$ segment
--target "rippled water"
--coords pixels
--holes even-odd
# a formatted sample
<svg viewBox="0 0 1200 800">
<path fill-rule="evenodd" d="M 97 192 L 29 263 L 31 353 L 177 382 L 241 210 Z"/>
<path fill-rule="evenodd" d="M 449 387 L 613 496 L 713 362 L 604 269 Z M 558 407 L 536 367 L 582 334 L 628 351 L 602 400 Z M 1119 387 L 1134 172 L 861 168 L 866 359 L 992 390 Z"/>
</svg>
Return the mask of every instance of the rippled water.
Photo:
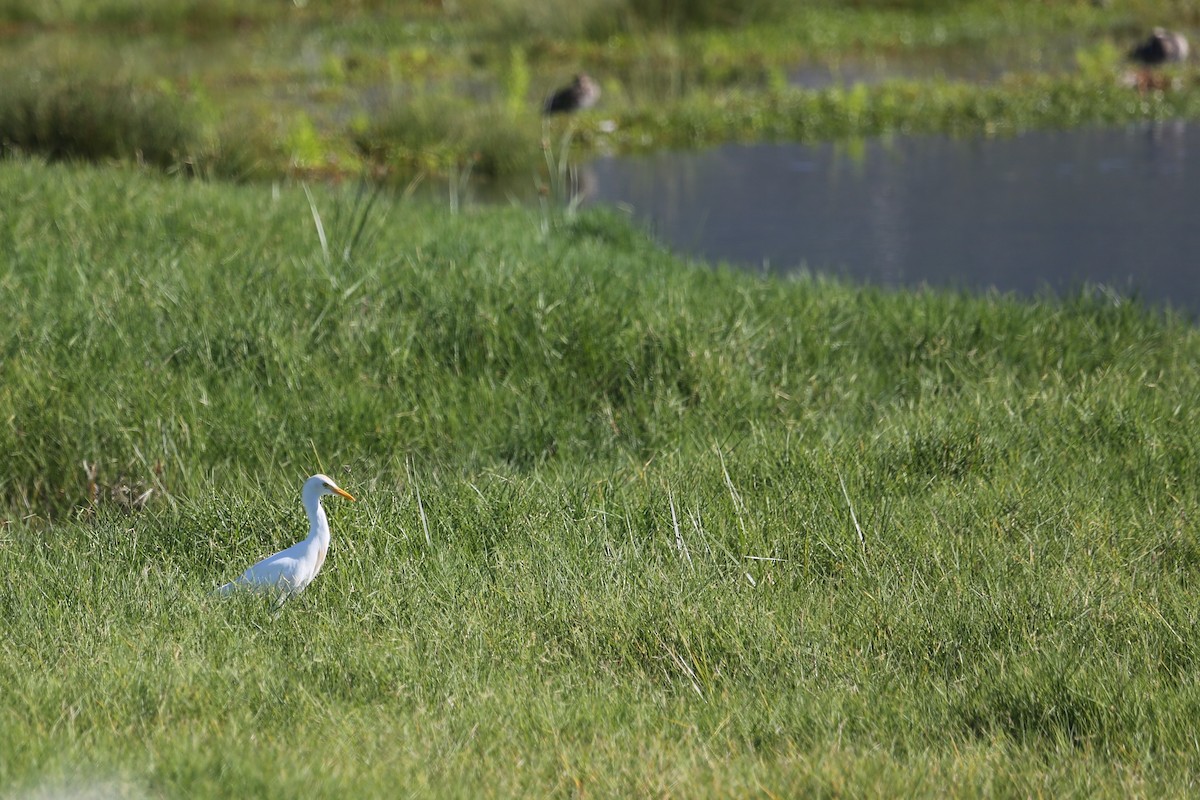
<svg viewBox="0 0 1200 800">
<path fill-rule="evenodd" d="M 1008 138 L 966 140 L 937 137 L 900 137 L 859 146 L 772 144 L 726 146 L 705 151 L 600 159 L 587 170 L 592 200 L 626 205 L 670 246 L 686 254 L 780 273 L 803 268 L 891 286 L 932 285 L 1031 293 L 1044 290 L 1069 291 L 1085 283 L 1099 283 L 1152 302 L 1200 313 L 1200 214 L 1200 124 L 1168 123 L 1154 126 L 1027 133 Z"/>
</svg>

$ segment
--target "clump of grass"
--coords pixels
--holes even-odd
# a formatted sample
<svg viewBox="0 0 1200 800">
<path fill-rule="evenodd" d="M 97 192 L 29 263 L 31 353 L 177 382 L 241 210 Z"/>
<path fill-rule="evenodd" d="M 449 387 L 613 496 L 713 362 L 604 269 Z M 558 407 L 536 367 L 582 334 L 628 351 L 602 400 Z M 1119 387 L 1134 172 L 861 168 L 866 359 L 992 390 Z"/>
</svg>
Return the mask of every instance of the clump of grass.
<svg viewBox="0 0 1200 800">
<path fill-rule="evenodd" d="M 842 5 L 852 9 L 867 10 L 877 10 L 906 11 L 922 13 L 940 12 L 962 4 L 954 0 L 843 0 Z"/>
<path fill-rule="evenodd" d="M 197 174 L 206 178 L 216 178 L 233 181 L 246 181 L 276 179 L 295 166 L 278 134 L 264 125 L 260 119 L 251 115 L 235 115 L 216 126 L 210 147 L 203 152 L 197 163 Z"/>
<path fill-rule="evenodd" d="M 304 187 L 312 214 L 315 231 L 321 246 L 322 257 L 328 265 L 332 263 L 336 255 L 342 262 L 349 263 L 352 258 L 361 258 L 364 251 L 369 251 L 378 237 L 385 222 L 379 203 L 384 190 L 380 184 L 371 185 L 361 179 L 352 198 L 340 194 L 336 196 L 331 209 L 323 216 L 310 190 Z"/>
<path fill-rule="evenodd" d="M 41 156 L 51 160 L 74 159 L 92 161 L 119 159 L 151 164 L 160 167 L 176 167 L 188 164 L 203 146 L 197 120 L 184 100 L 156 90 L 74 75 L 31 72 L 6 80 L 0 90 L 0 141 L 6 149 Z"/>
<path fill-rule="evenodd" d="M 457 131 L 456 121 L 462 116 L 461 106 L 447 101 L 439 102 L 424 101 L 395 105 L 354 130 L 355 144 L 365 157 L 374 161 L 400 167 L 411 172 L 427 170 L 442 172 L 463 158 L 461 141 L 455 142 Z"/>
<path fill-rule="evenodd" d="M 176 30 L 186 29 L 192 32 L 209 33 L 277 22 L 288 17 L 326 18 L 344 13 L 344 4 L 326 0 L 304 0 L 300 2 L 281 4 L 248 4 L 230 0 L 62 0 L 51 3 L 34 0 L 0 0 L 0 21 L 51 26 L 132 27 L 137 29 Z M 403 13 L 421 13 L 425 6 L 417 0 L 402 1 L 389 4 Z M 378 0 L 355 2 L 355 9 L 377 9 L 384 4 Z"/>
<path fill-rule="evenodd" d="M 514 45 L 510 50 L 508 64 L 502 75 L 503 94 L 505 106 L 511 116 L 519 117 L 528 114 L 529 91 L 531 82 L 531 77 L 526 53 L 522 47 Z"/>
<path fill-rule="evenodd" d="M 601 28 L 611 30 L 624 4 L 624 0 L 583 0 L 565 5 L 533 2 L 526 0 L 497 0 L 493 2 L 466 0 L 460 9 L 463 16 L 487 27 L 497 38 L 524 41 L 551 40 L 599 33 L 594 27 L 596 21 L 605 21 Z"/>
<path fill-rule="evenodd" d="M 540 157 L 540 122 L 529 110 L 521 114 L 510 106 L 487 104 L 480 106 L 447 99 L 417 98 L 388 109 L 353 134 L 356 145 L 365 158 L 384 165 L 404 177 L 419 173 L 448 176 L 468 167 L 477 175 L 493 180 L 531 175 Z"/>
<path fill-rule="evenodd" d="M 1118 123 L 1132 120 L 1200 117 L 1200 84 L 1184 83 L 1178 90 L 1144 93 L 1118 86 L 1116 76 L 1109 71 L 1099 76 L 1064 77 L 1019 77 L 995 86 L 980 87 L 963 83 L 892 81 L 875 86 L 833 87 L 821 90 L 787 89 L 763 92 L 727 91 L 716 98 L 693 95 L 665 108 L 634 108 L 622 114 L 616 137 L 634 147 L 638 141 L 692 146 L 732 140 L 764 140 L 817 141 L 898 133 L 986 134 L 1034 128 L 1065 127 L 1086 123 Z M 585 128 L 586 140 L 595 135 Z"/>
<path fill-rule="evenodd" d="M 769 23 L 782 19 L 791 8 L 791 4 L 785 0 L 732 0 L 728 2 L 714 2 L 710 0 L 625 0 L 623 12 L 637 22 L 650 27 L 672 29 L 704 28 L 729 25 L 748 25 Z"/>
<path fill-rule="evenodd" d="M 471 18 L 487 20 L 501 35 L 521 38 L 579 36 L 602 39 L 617 35 L 642 34 L 651 31 L 683 31 L 733 25 L 768 24 L 783 18 L 793 6 L 785 0 L 727 0 L 723 2 L 708 0 L 582 0 L 567 7 L 527 0 L 500 0 L 490 4 L 468 0 L 465 11 Z"/>
<path fill-rule="evenodd" d="M 51 26 L 65 25 L 119 26 L 132 24 L 181 25 L 191 19 L 202 19 L 212 23 L 219 17 L 227 19 L 232 16 L 235 4 L 224 0 L 153 0 L 145 3 L 134 0 L 99 0 L 95 2 L 81 2 L 77 0 L 42 4 L 36 0 L 1 0 L 0 5 L 0 19 L 21 23 L 33 23 Z"/>
</svg>

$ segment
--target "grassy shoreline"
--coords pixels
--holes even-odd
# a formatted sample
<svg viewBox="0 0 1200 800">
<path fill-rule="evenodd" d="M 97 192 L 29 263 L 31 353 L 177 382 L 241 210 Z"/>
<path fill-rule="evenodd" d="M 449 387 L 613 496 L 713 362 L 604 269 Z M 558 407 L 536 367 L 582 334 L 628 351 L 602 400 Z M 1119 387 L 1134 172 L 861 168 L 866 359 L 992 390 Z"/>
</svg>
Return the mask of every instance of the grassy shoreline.
<svg viewBox="0 0 1200 800">
<path fill-rule="evenodd" d="M 1189 794 L 1200 768 L 1192 734 L 1199 698 L 1194 584 L 1200 572 L 1197 391 L 1200 336 L 1187 320 L 1095 294 L 1053 302 L 941 292 L 891 292 L 814 279 L 764 281 L 732 270 L 689 268 L 610 215 L 491 208 L 458 215 L 415 203 L 362 207 L 348 189 L 316 188 L 311 196 L 327 227 L 323 249 L 303 191 L 188 182 L 126 171 L 11 162 L 0 169 L 0 286 L 13 303 L 0 324 L 0 478 L 0 612 L 7 624 L 0 646 L 0 793 L 96 788 L 137 795 L 470 795 L 1015 794 Z M 362 501 L 329 507 L 335 539 L 325 573 L 275 620 L 260 603 L 219 603 L 207 590 L 303 530 L 298 485 L 317 468 L 333 474 Z M 120 501 L 120 488 L 156 490 L 141 512 Z M 93 505 L 83 462 L 99 464 Z"/>
</svg>

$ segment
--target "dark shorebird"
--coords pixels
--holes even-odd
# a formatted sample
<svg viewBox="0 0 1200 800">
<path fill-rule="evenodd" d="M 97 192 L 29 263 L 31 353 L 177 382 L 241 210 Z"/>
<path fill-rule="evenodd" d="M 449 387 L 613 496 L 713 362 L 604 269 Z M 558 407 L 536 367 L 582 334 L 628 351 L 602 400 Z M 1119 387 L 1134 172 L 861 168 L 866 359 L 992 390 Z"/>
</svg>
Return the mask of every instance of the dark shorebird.
<svg viewBox="0 0 1200 800">
<path fill-rule="evenodd" d="M 1189 48 L 1187 40 L 1182 34 L 1156 27 L 1150 37 L 1130 51 L 1128 55 L 1131 60 L 1147 66 L 1155 66 L 1171 63 L 1181 63 L 1187 60 Z"/>
<path fill-rule="evenodd" d="M 601 93 L 599 85 L 585 73 L 578 74 L 571 84 L 558 90 L 547 99 L 542 112 L 547 115 L 558 113 L 568 113 L 590 108 L 595 105 Z"/>
</svg>

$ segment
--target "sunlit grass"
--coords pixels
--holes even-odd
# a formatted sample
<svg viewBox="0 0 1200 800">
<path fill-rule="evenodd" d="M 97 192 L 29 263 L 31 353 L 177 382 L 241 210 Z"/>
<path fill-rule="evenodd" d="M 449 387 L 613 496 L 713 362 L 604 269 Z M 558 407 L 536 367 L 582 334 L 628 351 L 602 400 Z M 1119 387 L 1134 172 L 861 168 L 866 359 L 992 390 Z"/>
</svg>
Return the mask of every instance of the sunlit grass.
<svg viewBox="0 0 1200 800">
<path fill-rule="evenodd" d="M 683 264 L 607 213 L 545 219 L 536 211 L 501 209 L 458 214 L 348 191 L 221 187 L 136 174 L 15 162 L 0 168 L 0 290 L 8 300 L 0 324 L 0 606 L 1 787 L 56 793 L 108 786 L 150 796 L 609 795 L 1186 795 L 1195 787 L 1196 581 L 1200 574 L 1197 390 L 1200 336 L 1187 321 L 1097 293 L 1059 300 L 868 289 L 808 278 L 783 282 Z M 220 602 L 209 590 L 304 531 L 299 483 L 321 468 L 361 499 L 329 507 L 334 543 L 323 574 L 276 617 L 257 601 Z M 140 513 L 112 499 L 121 484 L 154 489 Z M 86 461 L 103 491 L 91 494 Z"/>
<path fill-rule="evenodd" d="M 707 145 L 734 140 L 778 140 L 812 142 L 892 134 L 941 133 L 964 135 L 996 135 L 1037 128 L 1062 128 L 1088 124 L 1119 124 L 1141 119 L 1154 120 L 1200 117 L 1200 85 L 1193 76 L 1178 78 L 1182 90 L 1142 92 L 1118 86 L 1111 72 L 1099 77 L 1026 77 L 984 87 L 958 82 L 892 81 L 873 86 L 835 87 L 821 90 L 785 89 L 779 91 L 723 93 L 705 98 L 694 96 L 666 108 L 643 108 L 631 111 L 611 134 L 585 126 L 582 138 L 634 148 L 646 145 Z"/>
</svg>

